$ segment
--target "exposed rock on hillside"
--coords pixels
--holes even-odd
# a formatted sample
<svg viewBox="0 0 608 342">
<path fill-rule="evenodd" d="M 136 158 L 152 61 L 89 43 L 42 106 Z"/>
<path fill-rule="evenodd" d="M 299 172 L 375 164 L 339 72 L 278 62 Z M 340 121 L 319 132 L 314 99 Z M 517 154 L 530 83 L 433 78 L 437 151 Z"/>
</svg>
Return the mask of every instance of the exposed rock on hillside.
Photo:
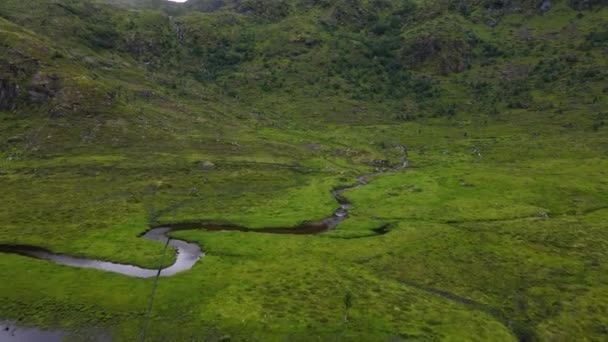
<svg viewBox="0 0 608 342">
<path fill-rule="evenodd" d="M 19 95 L 19 86 L 16 84 L 8 80 L 4 80 L 0 79 L 0 111 L 14 110 L 16 105 L 16 100 Z"/>
<path fill-rule="evenodd" d="M 436 19 L 410 30 L 406 30 L 402 35 L 403 39 L 403 47 L 401 52 L 403 60 L 407 65 L 416 67 L 426 65 L 445 75 L 454 72 L 459 72 L 463 71 L 471 64 L 472 58 L 472 50 L 478 40 L 472 32 L 467 30 L 457 17 Z"/>
</svg>

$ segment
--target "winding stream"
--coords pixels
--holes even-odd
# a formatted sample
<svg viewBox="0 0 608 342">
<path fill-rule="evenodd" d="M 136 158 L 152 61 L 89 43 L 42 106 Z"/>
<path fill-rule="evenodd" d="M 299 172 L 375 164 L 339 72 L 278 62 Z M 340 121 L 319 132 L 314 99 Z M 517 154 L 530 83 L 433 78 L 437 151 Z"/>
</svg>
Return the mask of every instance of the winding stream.
<svg viewBox="0 0 608 342">
<path fill-rule="evenodd" d="M 30 327 L 21 326 L 13 322 L 0 321 L 0 341 L 5 342 L 61 342 L 64 338 L 66 334 L 60 330 L 46 330 Z"/>
<path fill-rule="evenodd" d="M 173 231 L 198 229 L 210 231 L 233 231 L 274 234 L 311 235 L 321 233 L 335 229 L 337 225 L 348 217 L 348 211 L 353 205 L 341 194 L 345 191 L 367 185 L 368 178 L 386 172 L 382 169 L 376 172 L 357 177 L 357 183 L 351 186 L 332 189 L 331 193 L 340 206 L 331 216 L 316 222 L 308 222 L 295 227 L 282 228 L 255 229 L 229 224 L 208 222 L 175 224 L 154 227 L 140 235 L 140 237 L 172 246 L 176 252 L 176 262 L 168 267 L 160 269 L 149 269 L 131 265 L 54 253 L 43 248 L 25 245 L 0 245 L 0 253 L 11 253 L 54 262 L 63 265 L 84 268 L 91 268 L 138 278 L 168 277 L 187 270 L 191 269 L 204 254 L 199 245 L 169 237 L 169 233 Z M 0 321 L 0 342 L 60 342 L 67 336 L 67 332 L 62 330 L 46 330 L 33 327 L 23 326 L 16 322 Z M 400 165 L 387 171 L 398 171 L 408 167 L 408 161 L 404 156 Z M 373 231 L 377 234 L 383 234 L 387 232 L 385 226 Z"/>
<path fill-rule="evenodd" d="M 254 229 L 230 224 L 206 222 L 196 223 L 173 224 L 154 227 L 144 233 L 140 237 L 170 245 L 176 250 L 176 260 L 174 264 L 161 270 L 144 268 L 133 265 L 116 263 L 55 253 L 39 247 L 24 245 L 0 245 L 0 252 L 16 254 L 50 261 L 63 265 L 84 268 L 92 268 L 139 278 L 168 277 L 187 270 L 191 269 L 204 254 L 199 245 L 168 237 L 171 231 L 199 229 L 209 231 L 235 231 L 274 234 L 313 235 L 335 229 L 337 225 L 348 217 L 348 211 L 352 205 L 341 194 L 345 191 L 364 186 L 368 184 L 368 178 L 386 172 L 382 169 L 376 172 L 357 177 L 357 183 L 351 186 L 331 189 L 332 194 L 340 206 L 331 216 L 316 222 L 304 223 L 296 227 L 280 228 Z M 401 165 L 388 171 L 401 171 L 408 166 L 408 160 L 403 156 Z"/>
</svg>

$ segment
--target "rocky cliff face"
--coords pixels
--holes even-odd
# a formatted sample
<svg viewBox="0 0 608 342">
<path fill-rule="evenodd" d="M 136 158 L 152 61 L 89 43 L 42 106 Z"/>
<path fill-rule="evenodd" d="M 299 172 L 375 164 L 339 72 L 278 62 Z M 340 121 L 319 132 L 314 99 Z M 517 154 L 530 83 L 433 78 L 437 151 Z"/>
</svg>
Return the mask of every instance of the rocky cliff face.
<svg viewBox="0 0 608 342">
<path fill-rule="evenodd" d="M 19 95 L 19 86 L 16 84 L 8 80 L 0 79 L 0 111 L 7 111 L 14 110 L 16 106 L 16 101 Z"/>
<path fill-rule="evenodd" d="M 12 111 L 17 109 L 21 106 L 30 104 L 35 105 L 39 105 L 47 103 L 58 94 L 60 87 L 59 78 L 56 74 L 44 75 L 36 73 L 29 82 L 19 82 L 10 77 L 5 77 L 0 80 L 0 111 Z"/>
</svg>

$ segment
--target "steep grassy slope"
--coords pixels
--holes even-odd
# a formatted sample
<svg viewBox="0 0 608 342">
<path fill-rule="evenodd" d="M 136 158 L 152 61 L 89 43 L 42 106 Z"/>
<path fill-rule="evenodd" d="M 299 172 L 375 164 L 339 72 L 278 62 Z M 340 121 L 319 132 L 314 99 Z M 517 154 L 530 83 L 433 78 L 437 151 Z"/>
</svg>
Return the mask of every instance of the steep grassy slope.
<svg viewBox="0 0 608 342">
<path fill-rule="evenodd" d="M 608 153 L 607 108 L 608 14 L 603 1 L 286 1 L 190 1 L 183 5 L 149 1 L 3 0 L 0 6 L 0 182 L 3 192 L 0 213 L 0 244 L 31 244 L 60 252 L 156 268 L 163 245 L 136 238 L 152 224 L 220 220 L 257 228 L 288 226 L 329 216 L 337 207 L 329 189 L 354 182 L 356 176 L 377 167 L 397 163 L 405 145 L 411 166 L 403 172 L 379 175 L 367 186 L 344 194 L 354 203 L 351 216 L 334 231 L 317 236 L 291 236 L 230 232 L 184 231 L 175 235 L 200 243 L 207 254 L 191 271 L 159 281 L 148 341 L 468 340 L 603 340 L 608 332 L 608 262 L 606 157 Z M 118 341 L 134 341 L 141 332 L 152 281 L 56 265 L 19 256 L 0 254 L 0 318 L 74 331 L 76 341 L 100 329 Z M 373 230 L 387 225 L 390 232 L 378 236 Z M 345 296 L 353 300 L 345 321 Z"/>
</svg>

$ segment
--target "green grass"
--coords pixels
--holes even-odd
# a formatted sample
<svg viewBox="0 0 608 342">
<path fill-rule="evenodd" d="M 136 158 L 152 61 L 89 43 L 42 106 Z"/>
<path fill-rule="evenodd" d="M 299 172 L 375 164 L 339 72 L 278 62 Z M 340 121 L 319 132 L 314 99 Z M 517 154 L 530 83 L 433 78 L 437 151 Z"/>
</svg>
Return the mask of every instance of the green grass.
<svg viewBox="0 0 608 342">
<path fill-rule="evenodd" d="M 213 13 L 175 12 L 175 18 L 154 10 L 119 9 L 101 4 L 61 0 L 69 9 L 41 0 L 28 2 L 8 0 L 0 2 L 0 79 L 29 91 L 49 83 L 57 92 L 45 102 L 33 103 L 25 90 L 14 102 L 15 109 L 0 107 L 0 243 L 42 246 L 56 252 L 157 268 L 164 245 L 137 237 L 153 224 L 208 221 L 230 222 L 253 228 L 288 227 L 330 216 L 338 206 L 330 192 L 333 187 L 354 184 L 358 175 L 372 172 L 379 160 L 397 164 L 405 145 L 410 163 L 408 169 L 373 176 L 369 185 L 343 193 L 353 204 L 349 217 L 334 230 L 314 237 L 231 232 L 179 231 L 173 236 L 199 243 L 206 254 L 192 270 L 159 281 L 147 341 L 423 341 L 603 340 L 608 332 L 608 226 L 608 132 L 606 127 L 605 42 L 589 40 L 589 34 L 607 30 L 605 7 L 579 13 L 560 0 L 543 16 L 526 6 L 520 14 L 491 13 L 499 23 L 493 28 L 483 23 L 489 12 L 475 2 L 470 13 L 426 3 L 394 20 L 398 5 L 359 1 L 363 16 L 342 2 L 311 6 L 294 2 L 287 17 L 246 15 L 227 8 Z M 72 331 L 76 341 L 99 327 L 117 341 L 135 341 L 142 327 L 153 282 L 104 272 L 67 267 L 14 255 L 0 254 L 0 319 Z M 409 64 L 406 43 L 423 37 L 436 41 L 441 51 Z M 445 74 L 440 66 L 454 54 L 471 65 Z M 351 292 L 353 304 L 345 321 L 344 297 Z M 388 225 L 389 233 L 380 236 L 372 230 Z"/>
<path fill-rule="evenodd" d="M 372 177 L 370 185 L 344 193 L 354 204 L 350 217 L 336 231 L 313 237 L 230 232 L 219 233 L 179 232 L 175 236 L 200 243 L 207 254 L 193 270 L 160 281 L 152 317 L 150 340 L 215 339 L 228 336 L 236 340 L 330 339 L 363 340 L 407 338 L 470 340 L 511 340 L 525 335 L 545 340 L 556 337 L 600 336 L 606 323 L 600 313 L 605 302 L 605 221 L 606 185 L 603 159 L 597 158 L 597 145 L 576 143 L 589 141 L 588 135 L 553 133 L 535 140 L 502 124 L 490 124 L 482 131 L 490 137 L 456 138 L 461 130 L 427 123 L 354 128 L 351 136 L 339 129 L 344 141 L 381 137 L 385 141 L 409 140 L 411 166 L 407 170 Z M 214 170 L 200 170 L 195 162 L 201 155 L 165 156 L 146 161 L 155 168 L 142 168 L 130 158 L 108 155 L 21 162 L 2 183 L 17 204 L 5 206 L 3 242 L 46 246 L 56 251 L 154 267 L 163 246 L 135 237 L 145 229 L 151 211 L 159 222 L 221 220 L 256 227 L 285 226 L 329 215 L 337 206 L 328 192 L 334 185 L 353 183 L 353 176 L 364 171 L 327 164 L 345 174 L 315 171 L 301 172 L 290 163 L 269 164 L 262 152 L 259 164 L 251 154 L 243 159 L 217 161 Z M 9 284 L 2 293 L 9 305 L 3 308 L 3 315 L 44 326 L 86 327 L 99 325 L 120 339 L 130 340 L 138 335 L 151 282 L 90 270 L 75 269 L 15 256 L 2 256 L 5 284 Z M 348 323 L 343 322 L 343 295 L 351 290 L 355 299 Z M 328 132 L 309 131 L 307 141 L 326 142 Z M 392 222 L 390 233 L 369 238 L 372 229 Z M 567 312 L 577 312 L 577 321 L 566 321 L 572 329 L 560 330 Z M 58 202 L 49 193 L 69 192 L 71 200 Z M 34 176 L 22 174 L 29 162 L 36 163 Z M 481 146 L 482 158 L 470 154 L 472 145 Z M 35 285 L 29 280 L 44 274 L 45 282 Z M 59 310 L 67 315 L 58 322 L 51 313 Z M 312 155 L 309 162 L 322 163 L 326 157 Z M 170 329 L 177 324 L 184 327 L 177 332 Z M 544 157 L 537 155 L 541 145 Z"/>
</svg>

